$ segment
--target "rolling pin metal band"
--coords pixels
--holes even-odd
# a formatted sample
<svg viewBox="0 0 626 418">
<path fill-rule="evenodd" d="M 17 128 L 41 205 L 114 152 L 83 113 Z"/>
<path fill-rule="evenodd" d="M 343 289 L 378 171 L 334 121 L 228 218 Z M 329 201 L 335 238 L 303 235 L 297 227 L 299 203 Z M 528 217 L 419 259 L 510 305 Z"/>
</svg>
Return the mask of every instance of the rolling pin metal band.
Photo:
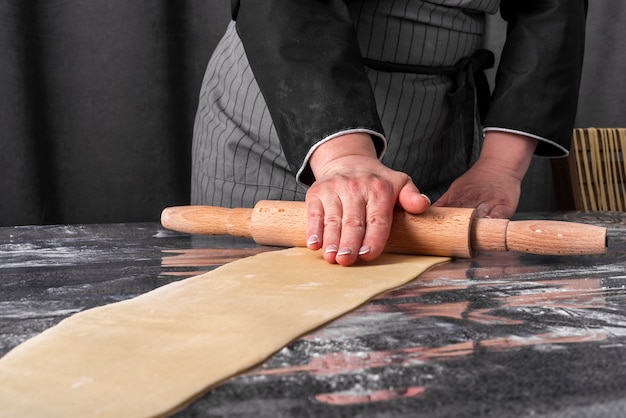
<svg viewBox="0 0 626 418">
<path fill-rule="evenodd" d="M 400 209 L 395 210 L 391 232 L 385 250 L 389 252 L 469 258 L 473 256 L 475 251 L 513 251 L 551 255 L 570 255 L 597 254 L 606 252 L 606 228 L 597 226 L 570 222 L 536 220 L 532 221 L 510 221 L 506 219 L 476 218 L 475 210 L 459 208 L 430 208 L 427 212 L 417 215 L 409 214 Z M 254 209 L 229 209 L 206 206 L 186 206 L 166 208 L 160 217 L 164 228 L 195 234 L 231 235 L 252 238 L 259 244 L 277 246 L 306 246 L 306 211 L 304 202 L 259 201 Z"/>
</svg>

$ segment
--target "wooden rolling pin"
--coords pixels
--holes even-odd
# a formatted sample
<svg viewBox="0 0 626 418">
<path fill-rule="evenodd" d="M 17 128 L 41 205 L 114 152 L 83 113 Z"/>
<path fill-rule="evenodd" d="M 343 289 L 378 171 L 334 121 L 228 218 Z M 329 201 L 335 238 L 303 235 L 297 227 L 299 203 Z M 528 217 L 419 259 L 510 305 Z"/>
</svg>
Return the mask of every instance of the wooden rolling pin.
<svg viewBox="0 0 626 418">
<path fill-rule="evenodd" d="M 514 251 L 537 254 L 558 255 L 597 254 L 606 252 L 607 243 L 606 228 L 592 225 L 569 222 L 541 220 L 511 221 L 503 219 L 477 218 L 474 209 L 433 207 L 423 214 L 412 215 L 398 208 L 395 212 L 392 227 L 385 251 L 399 253 L 471 258 L 476 251 Z M 306 214 L 304 202 L 270 201 L 260 201 L 253 209 L 247 208 L 230 209 L 210 206 L 182 206 L 165 208 L 161 216 L 162 225 L 169 229 L 194 234 L 227 235 L 250 237 L 259 244 L 284 247 L 306 246 Z"/>
</svg>

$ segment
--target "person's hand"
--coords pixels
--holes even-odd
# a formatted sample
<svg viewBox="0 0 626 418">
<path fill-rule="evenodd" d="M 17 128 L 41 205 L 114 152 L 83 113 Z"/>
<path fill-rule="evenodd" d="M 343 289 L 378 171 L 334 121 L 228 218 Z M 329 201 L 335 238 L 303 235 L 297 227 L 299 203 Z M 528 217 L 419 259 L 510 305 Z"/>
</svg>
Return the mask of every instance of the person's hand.
<svg viewBox="0 0 626 418">
<path fill-rule="evenodd" d="M 346 266 L 351 265 L 359 259 L 370 262 L 381 254 L 389 236 L 395 207 L 397 203 L 406 211 L 417 214 L 428 209 L 430 202 L 421 194 L 408 175 L 385 167 L 378 159 L 370 136 L 366 134 L 350 134 L 335 138 L 319 146 L 312 155 L 309 161 L 316 179 L 307 192 L 306 198 L 307 214 L 307 246 L 313 250 L 323 249 L 325 261 Z"/>
<path fill-rule="evenodd" d="M 446 193 L 432 205 L 435 206 L 476 208 L 479 217 L 503 218 L 509 218 L 515 213 L 519 200 L 521 189 L 521 182 L 528 168 L 538 140 L 519 135 L 500 131 L 491 131 L 486 134 L 484 146 L 479 159 L 467 172 L 454 181 Z"/>
</svg>

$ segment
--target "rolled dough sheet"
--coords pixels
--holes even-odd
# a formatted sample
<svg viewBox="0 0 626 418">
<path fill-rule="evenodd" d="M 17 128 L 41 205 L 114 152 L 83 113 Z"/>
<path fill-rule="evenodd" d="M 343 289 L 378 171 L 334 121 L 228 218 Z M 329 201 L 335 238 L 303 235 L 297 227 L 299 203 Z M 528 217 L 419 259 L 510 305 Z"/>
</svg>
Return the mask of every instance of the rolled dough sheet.
<svg viewBox="0 0 626 418">
<path fill-rule="evenodd" d="M 0 415 L 7 417 L 141 417 L 169 415 L 224 380 L 257 365 L 296 338 L 359 306 L 376 295 L 409 282 L 427 269 L 448 258 L 410 256 L 386 254 L 375 262 L 346 268 L 325 263 L 320 254 L 300 247 L 256 255 L 233 262 L 208 273 L 167 285 L 135 298 L 78 313 L 15 348 L 0 360 Z"/>
</svg>

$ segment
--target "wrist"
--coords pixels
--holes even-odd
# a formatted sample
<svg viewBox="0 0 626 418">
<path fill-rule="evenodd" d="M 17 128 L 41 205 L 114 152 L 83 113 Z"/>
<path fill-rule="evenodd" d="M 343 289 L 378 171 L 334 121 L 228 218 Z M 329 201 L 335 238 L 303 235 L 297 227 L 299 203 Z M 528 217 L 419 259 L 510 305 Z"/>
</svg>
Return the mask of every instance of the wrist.
<svg viewBox="0 0 626 418">
<path fill-rule="evenodd" d="M 490 131 L 486 133 L 484 143 L 480 156 L 480 160 L 484 163 L 488 163 L 509 174 L 521 180 L 525 175 L 532 160 L 538 141 L 538 140 L 524 135 L 502 131 Z"/>
<path fill-rule="evenodd" d="M 316 177 L 325 171 L 326 167 L 333 162 L 346 157 L 353 156 L 368 157 L 378 159 L 376 149 L 370 135 L 366 133 L 353 133 L 342 135 L 332 139 L 318 146 L 309 158 L 309 162 L 311 169 Z"/>
</svg>

